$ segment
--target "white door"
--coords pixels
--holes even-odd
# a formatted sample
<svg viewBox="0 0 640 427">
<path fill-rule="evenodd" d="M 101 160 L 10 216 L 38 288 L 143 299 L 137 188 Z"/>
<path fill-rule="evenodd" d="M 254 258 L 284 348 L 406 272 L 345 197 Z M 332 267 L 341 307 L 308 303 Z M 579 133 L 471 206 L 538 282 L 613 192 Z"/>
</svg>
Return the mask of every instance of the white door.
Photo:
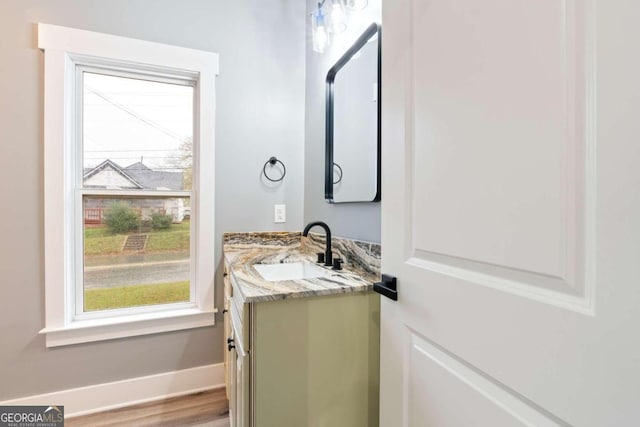
<svg viewBox="0 0 640 427">
<path fill-rule="evenodd" d="M 387 0 L 383 2 L 383 233 L 383 272 L 398 277 L 398 302 L 382 297 L 381 354 L 381 426 L 640 426 L 640 0 Z"/>
</svg>

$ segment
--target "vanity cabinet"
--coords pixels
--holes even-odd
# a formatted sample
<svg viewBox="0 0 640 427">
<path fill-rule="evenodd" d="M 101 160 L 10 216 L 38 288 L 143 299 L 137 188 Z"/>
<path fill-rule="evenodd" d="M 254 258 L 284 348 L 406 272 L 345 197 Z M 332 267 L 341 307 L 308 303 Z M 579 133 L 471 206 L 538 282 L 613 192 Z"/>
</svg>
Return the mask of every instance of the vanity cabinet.
<svg viewBox="0 0 640 427">
<path fill-rule="evenodd" d="M 227 380 L 231 426 L 296 426 L 369 427 L 378 425 L 379 371 L 379 296 L 370 291 L 246 303 L 234 289 L 234 280 L 227 264 L 225 270 L 225 333 Z"/>
</svg>

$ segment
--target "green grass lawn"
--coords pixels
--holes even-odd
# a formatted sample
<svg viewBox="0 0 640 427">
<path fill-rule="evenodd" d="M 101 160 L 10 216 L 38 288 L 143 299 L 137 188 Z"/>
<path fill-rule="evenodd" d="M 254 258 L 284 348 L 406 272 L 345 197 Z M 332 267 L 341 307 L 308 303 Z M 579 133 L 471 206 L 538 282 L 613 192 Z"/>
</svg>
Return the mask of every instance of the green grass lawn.
<svg viewBox="0 0 640 427">
<path fill-rule="evenodd" d="M 126 238 L 125 234 L 111 234 L 106 226 L 105 227 L 85 228 L 84 234 L 85 238 L 84 243 L 85 255 L 98 255 L 115 254 L 120 253 Z"/>
<path fill-rule="evenodd" d="M 189 281 L 158 284 L 134 285 L 106 288 L 90 289 L 85 291 L 84 297 L 85 311 L 91 311 L 159 304 L 189 301 Z"/>
<path fill-rule="evenodd" d="M 145 250 L 146 253 L 168 252 L 177 252 L 188 251 L 190 246 L 190 221 L 184 221 L 179 224 L 172 224 L 170 228 L 165 230 L 153 230 L 149 232 L 149 238 Z M 101 227 L 86 227 L 84 233 L 84 248 L 86 256 L 120 254 L 123 245 L 128 234 L 135 234 L 135 231 L 123 234 L 112 234 L 106 226 Z"/>
<path fill-rule="evenodd" d="M 190 247 L 190 226 L 189 221 L 184 221 L 180 224 L 173 224 L 169 229 L 153 231 L 149 234 L 149 238 L 144 252 L 155 252 L 184 251 L 188 251 Z"/>
</svg>

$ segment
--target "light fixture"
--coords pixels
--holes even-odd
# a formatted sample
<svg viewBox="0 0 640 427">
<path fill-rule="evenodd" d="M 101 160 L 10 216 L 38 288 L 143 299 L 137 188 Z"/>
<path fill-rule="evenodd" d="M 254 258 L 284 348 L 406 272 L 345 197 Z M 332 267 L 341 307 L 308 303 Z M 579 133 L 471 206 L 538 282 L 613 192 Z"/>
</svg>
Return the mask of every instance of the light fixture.
<svg viewBox="0 0 640 427">
<path fill-rule="evenodd" d="M 361 10 L 368 6 L 368 0 L 347 0 L 347 7 L 352 10 Z"/>
<path fill-rule="evenodd" d="M 322 8 L 322 3 L 318 3 L 317 8 L 311 16 L 312 24 L 312 33 L 313 51 L 320 53 L 324 53 L 325 50 L 329 43 L 329 32 L 326 23 L 325 14 Z"/>
<path fill-rule="evenodd" d="M 331 0 L 330 18 L 331 22 L 331 29 L 333 33 L 338 34 L 344 32 L 347 28 L 347 16 L 344 3 L 344 0 Z"/>
<path fill-rule="evenodd" d="M 353 11 L 359 11 L 368 6 L 368 0 L 323 0 L 318 2 L 316 7 L 311 15 L 312 33 L 312 41 L 313 51 L 323 54 L 330 43 L 330 33 L 339 34 L 346 31 L 348 24 L 347 7 Z M 325 3 L 328 3 L 327 10 L 324 9 Z"/>
</svg>

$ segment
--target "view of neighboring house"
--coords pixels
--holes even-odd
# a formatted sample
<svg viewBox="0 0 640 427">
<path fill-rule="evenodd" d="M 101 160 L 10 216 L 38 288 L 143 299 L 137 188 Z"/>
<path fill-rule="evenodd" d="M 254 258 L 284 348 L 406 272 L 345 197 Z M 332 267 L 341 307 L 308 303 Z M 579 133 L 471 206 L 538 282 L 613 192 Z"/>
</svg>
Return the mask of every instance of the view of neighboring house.
<svg viewBox="0 0 640 427">
<path fill-rule="evenodd" d="M 167 191 L 183 191 L 183 174 L 179 172 L 153 170 L 140 161 L 126 167 L 122 167 L 113 161 L 108 159 L 95 167 L 85 169 L 83 178 L 84 188 L 105 189 L 156 190 Z M 146 198 L 144 199 L 127 199 L 131 206 L 140 211 L 141 219 L 145 220 L 150 219 L 151 214 L 158 212 L 172 216 L 174 223 L 181 223 L 185 216 L 184 198 Z M 98 224 L 102 222 L 104 212 L 114 200 L 113 198 L 106 199 L 102 198 L 86 198 L 84 205 L 84 222 Z"/>
</svg>

